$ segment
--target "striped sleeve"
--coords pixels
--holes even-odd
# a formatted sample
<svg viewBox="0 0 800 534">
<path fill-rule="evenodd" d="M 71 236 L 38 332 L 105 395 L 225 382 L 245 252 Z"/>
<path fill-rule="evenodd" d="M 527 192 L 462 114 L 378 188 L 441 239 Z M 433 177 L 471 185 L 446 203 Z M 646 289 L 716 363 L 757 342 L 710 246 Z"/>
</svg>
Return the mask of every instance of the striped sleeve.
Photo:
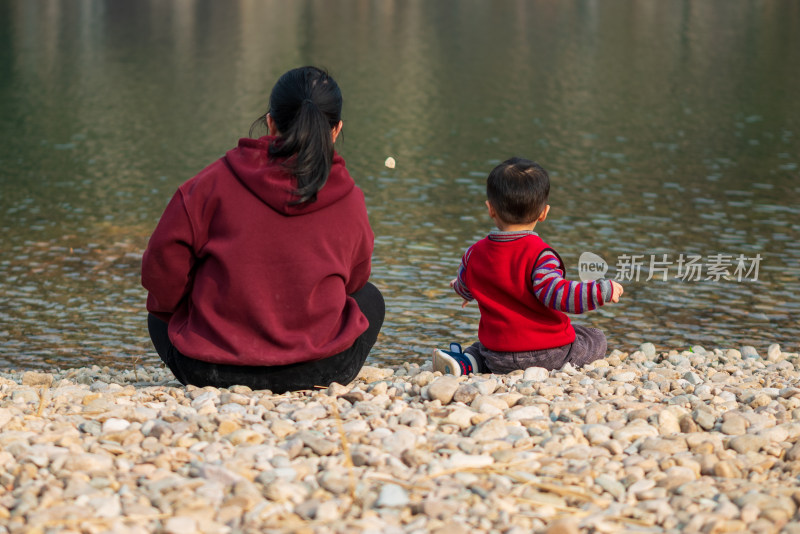
<svg viewBox="0 0 800 534">
<path fill-rule="evenodd" d="M 559 311 L 578 314 L 593 310 L 607 302 L 611 298 L 612 289 L 610 281 L 604 279 L 593 281 L 581 282 L 569 281 L 565 279 L 559 258 L 550 250 L 545 250 L 540 255 L 536 263 L 532 275 L 532 282 L 534 293 L 539 301 L 549 308 Z"/>
<path fill-rule="evenodd" d="M 471 246 L 465 253 L 463 257 L 457 273 L 457 276 L 453 288 L 457 294 L 467 301 L 472 301 L 474 298 L 467 286 L 464 279 L 467 263 L 471 254 Z"/>
</svg>

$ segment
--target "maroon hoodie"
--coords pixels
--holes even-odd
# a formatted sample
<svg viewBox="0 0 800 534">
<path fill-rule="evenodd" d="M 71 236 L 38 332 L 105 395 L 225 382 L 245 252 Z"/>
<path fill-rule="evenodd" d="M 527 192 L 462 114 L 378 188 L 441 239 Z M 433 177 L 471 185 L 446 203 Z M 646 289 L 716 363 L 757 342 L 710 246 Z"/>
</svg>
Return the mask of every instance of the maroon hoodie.
<svg viewBox="0 0 800 534">
<path fill-rule="evenodd" d="M 369 225 L 363 194 L 350 176 L 341 157 L 335 154 L 330 175 L 314 202 L 294 206 L 296 181 L 267 151 L 273 136 L 259 139 L 243 139 L 227 154 L 181 186 L 172 198 L 151 237 L 143 257 L 141 282 L 148 291 L 147 310 L 168 323 L 171 342 L 185 356 L 208 362 L 256 366 L 282 365 L 325 358 L 349 348 L 369 324 L 351 295 L 364 286 L 370 274 L 374 236 Z"/>
</svg>

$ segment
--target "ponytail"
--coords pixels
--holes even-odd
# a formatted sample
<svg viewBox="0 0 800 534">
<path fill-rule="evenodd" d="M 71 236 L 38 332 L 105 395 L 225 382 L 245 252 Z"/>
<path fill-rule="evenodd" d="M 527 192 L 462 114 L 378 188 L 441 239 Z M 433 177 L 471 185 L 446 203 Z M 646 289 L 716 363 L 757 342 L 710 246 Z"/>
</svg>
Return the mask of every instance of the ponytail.
<svg viewBox="0 0 800 534">
<path fill-rule="evenodd" d="M 331 170 L 334 153 L 332 130 L 340 123 L 342 100 L 341 93 L 337 84 L 327 73 L 313 66 L 290 70 L 280 78 L 273 89 L 270 99 L 270 114 L 281 136 L 270 144 L 269 155 L 278 158 L 286 158 L 286 165 L 297 180 L 297 187 L 294 192 L 297 197 L 293 204 L 315 202 L 318 191 L 325 185 Z"/>
</svg>

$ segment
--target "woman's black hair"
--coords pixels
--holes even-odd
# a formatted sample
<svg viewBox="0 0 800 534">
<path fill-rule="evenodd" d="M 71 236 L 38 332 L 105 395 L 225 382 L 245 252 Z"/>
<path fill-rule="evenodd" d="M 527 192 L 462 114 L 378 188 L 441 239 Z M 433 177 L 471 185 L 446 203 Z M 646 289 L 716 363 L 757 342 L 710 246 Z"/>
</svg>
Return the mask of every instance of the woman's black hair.
<svg viewBox="0 0 800 534">
<path fill-rule="evenodd" d="M 294 204 L 316 201 L 317 192 L 326 184 L 331 168 L 334 154 L 332 129 L 338 126 L 341 119 L 342 95 L 337 83 L 323 69 L 307 66 L 288 71 L 279 78 L 272 90 L 269 103 L 269 114 L 281 136 L 269 145 L 269 155 L 278 158 L 287 158 L 286 164 L 297 179 L 297 188 L 293 193 L 298 197 Z M 251 128 L 251 136 L 256 125 L 264 123 L 265 116 L 255 122 Z"/>
</svg>

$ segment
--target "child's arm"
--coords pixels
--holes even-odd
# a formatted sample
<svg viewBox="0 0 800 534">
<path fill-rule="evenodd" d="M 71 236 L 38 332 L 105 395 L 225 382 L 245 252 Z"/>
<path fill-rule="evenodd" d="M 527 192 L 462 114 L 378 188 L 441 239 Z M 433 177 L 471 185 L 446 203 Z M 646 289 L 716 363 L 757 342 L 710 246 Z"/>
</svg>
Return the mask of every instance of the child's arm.
<svg viewBox="0 0 800 534">
<path fill-rule="evenodd" d="M 464 274 L 466 269 L 466 265 L 470 254 L 469 248 L 464 255 L 458 270 L 457 277 L 450 282 L 450 285 L 458 295 L 462 297 L 464 301 L 462 304 L 462 308 L 467 306 L 466 305 L 471 301 L 475 299 L 469 290 L 464 280 Z"/>
<path fill-rule="evenodd" d="M 604 279 L 593 281 L 581 282 L 569 281 L 564 278 L 564 273 L 560 267 L 560 262 L 557 256 L 549 250 L 545 250 L 538 258 L 532 276 L 532 282 L 535 295 L 546 307 L 559 311 L 578 314 L 595 309 L 608 302 L 617 302 L 622 292 L 622 286 L 615 282 Z"/>
</svg>

